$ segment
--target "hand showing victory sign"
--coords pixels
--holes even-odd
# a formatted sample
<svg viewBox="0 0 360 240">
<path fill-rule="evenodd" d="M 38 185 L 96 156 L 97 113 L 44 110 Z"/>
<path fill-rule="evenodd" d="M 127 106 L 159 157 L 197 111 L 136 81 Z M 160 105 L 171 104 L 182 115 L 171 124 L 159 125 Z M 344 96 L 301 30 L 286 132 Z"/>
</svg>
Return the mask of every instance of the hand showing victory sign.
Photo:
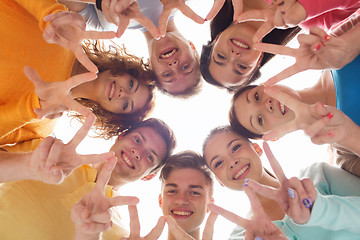
<svg viewBox="0 0 360 240">
<path fill-rule="evenodd" d="M 52 119 L 61 116 L 63 112 L 69 109 L 76 111 L 85 117 L 93 115 L 89 109 L 82 105 L 72 98 L 70 93 L 71 89 L 81 84 L 86 82 L 91 81 L 97 78 L 96 74 L 90 72 L 74 76 L 65 81 L 57 82 L 47 82 L 43 81 L 36 71 L 32 67 L 24 66 L 24 72 L 28 79 L 32 81 L 35 87 L 35 91 L 40 101 L 41 109 L 34 109 L 34 112 L 37 114 L 38 118 L 42 118 L 46 117 Z"/>
<path fill-rule="evenodd" d="M 76 240 L 93 239 L 93 237 L 99 236 L 100 233 L 109 229 L 112 227 L 111 214 L 109 210 L 111 207 L 123 205 L 135 205 L 139 202 L 138 198 L 129 196 L 120 196 L 109 198 L 105 196 L 105 190 L 108 182 L 111 176 L 111 174 L 116 164 L 116 159 L 112 158 L 106 163 L 98 174 L 95 187 L 88 193 L 77 203 L 71 208 L 71 218 L 75 225 L 76 232 L 75 237 Z"/>
<path fill-rule="evenodd" d="M 214 0 L 214 2 L 212 8 L 208 14 L 205 19 L 207 20 L 211 20 L 216 16 L 223 6 L 226 0 Z M 243 0 L 232 0 L 233 7 L 234 9 L 233 20 L 235 21 L 242 12 L 243 10 Z"/>
</svg>

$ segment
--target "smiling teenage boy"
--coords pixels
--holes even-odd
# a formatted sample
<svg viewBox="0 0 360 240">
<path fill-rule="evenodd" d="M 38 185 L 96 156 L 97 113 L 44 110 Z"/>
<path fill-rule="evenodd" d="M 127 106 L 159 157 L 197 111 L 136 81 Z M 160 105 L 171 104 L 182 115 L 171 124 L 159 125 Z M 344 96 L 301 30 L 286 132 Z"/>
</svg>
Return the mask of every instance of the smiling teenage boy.
<svg viewBox="0 0 360 240">
<path fill-rule="evenodd" d="M 204 166 L 202 158 L 199 154 L 191 151 L 185 151 L 170 157 L 162 169 L 160 174 L 160 178 L 162 186 L 162 190 L 159 196 L 159 204 L 165 216 L 171 216 L 176 222 L 179 227 L 194 239 L 200 239 L 200 227 L 208 211 L 207 207 L 208 203 L 213 202 L 213 180 L 210 171 Z M 168 236 L 168 240 L 176 239 L 177 235 L 171 232 L 171 227 L 169 227 Z"/>
</svg>

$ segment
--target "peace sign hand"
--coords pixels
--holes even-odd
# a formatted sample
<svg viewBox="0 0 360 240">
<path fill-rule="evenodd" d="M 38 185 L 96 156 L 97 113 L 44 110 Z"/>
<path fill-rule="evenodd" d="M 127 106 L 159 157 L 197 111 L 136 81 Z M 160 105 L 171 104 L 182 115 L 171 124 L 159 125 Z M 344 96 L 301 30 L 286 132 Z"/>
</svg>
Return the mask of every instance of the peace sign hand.
<svg viewBox="0 0 360 240">
<path fill-rule="evenodd" d="M 204 19 L 199 16 L 189 7 L 184 3 L 188 0 L 160 0 L 160 1 L 163 5 L 163 11 L 159 19 L 159 28 L 160 36 L 165 36 L 167 27 L 168 19 L 171 13 L 174 9 L 179 9 L 183 14 L 197 23 L 202 24 L 204 23 Z"/>
<path fill-rule="evenodd" d="M 51 22 L 45 29 L 43 33 L 43 37 L 46 42 L 52 44 L 57 44 L 65 48 L 71 49 L 78 60 L 85 68 L 91 72 L 97 73 L 98 71 L 96 66 L 88 57 L 84 51 L 82 47 L 82 39 L 110 39 L 115 37 L 114 32 L 108 32 L 86 31 L 86 24 L 84 20 L 80 14 L 74 12 L 68 11 L 64 11 L 62 12 L 58 12 L 44 17 L 44 21 Z"/>
<path fill-rule="evenodd" d="M 59 139 L 55 139 L 51 137 L 45 138 L 30 156 L 29 165 L 30 173 L 31 171 L 33 177 L 30 179 L 39 180 L 51 184 L 60 184 L 64 179 L 66 177 L 70 175 L 74 169 L 85 164 L 94 164 L 109 160 L 110 159 L 115 159 L 114 153 L 110 152 L 101 154 L 83 155 L 76 153 L 76 149 L 80 142 L 84 139 L 96 118 L 92 115 L 87 117 L 83 125 L 69 143 L 65 144 Z"/>
<path fill-rule="evenodd" d="M 214 2 L 212 8 L 209 12 L 205 19 L 206 21 L 208 20 L 212 20 L 218 13 L 220 11 L 226 0 L 214 0 Z M 234 9 L 233 20 L 235 21 L 242 12 L 243 10 L 243 0 L 232 0 L 233 7 Z"/>
<path fill-rule="evenodd" d="M 299 224 L 304 224 L 309 220 L 311 213 L 311 208 L 315 201 L 317 196 L 317 192 L 311 180 L 307 179 L 299 180 L 298 178 L 294 177 L 290 179 L 287 179 L 279 163 L 276 159 L 272 153 L 268 144 L 264 142 L 263 146 L 265 153 L 274 172 L 276 176 L 280 183 L 280 188 L 276 189 L 266 186 L 260 184 L 255 181 L 248 180 L 247 184 L 257 193 L 263 196 L 273 200 L 277 201 L 282 208 L 293 221 Z"/>
<path fill-rule="evenodd" d="M 177 240 L 194 240 L 194 238 L 193 238 L 182 229 L 170 215 L 169 215 L 165 217 L 169 228 L 169 230 L 175 238 Z M 214 225 L 217 218 L 218 214 L 214 212 L 211 212 L 208 217 L 203 233 L 202 240 L 212 240 L 213 236 Z"/>
<path fill-rule="evenodd" d="M 356 57 L 350 49 L 349 45 L 345 39 L 341 37 L 330 37 L 325 31 L 318 27 L 312 27 L 309 34 L 299 34 L 298 39 L 300 46 L 296 49 L 280 45 L 261 43 L 254 44 L 254 48 L 257 50 L 274 54 L 285 55 L 294 57 L 296 61 L 293 65 L 282 71 L 265 82 L 265 86 L 269 86 L 298 73 L 310 69 L 336 69 L 341 68 L 351 61 Z"/>
<path fill-rule="evenodd" d="M 105 190 L 108 182 L 111 176 L 111 174 L 117 162 L 115 158 L 111 158 L 102 168 L 98 175 L 95 187 L 88 193 L 77 203 L 71 208 L 71 218 L 75 225 L 76 232 L 75 239 L 93 239 L 94 236 L 99 236 L 100 233 L 109 229 L 112 227 L 111 214 L 109 210 L 111 207 L 123 205 L 135 205 L 139 202 L 138 198 L 129 196 L 120 196 L 109 198 L 105 196 Z"/>
<path fill-rule="evenodd" d="M 122 238 L 122 240 L 154 240 L 158 239 L 161 235 L 164 227 L 165 225 L 165 217 L 160 217 L 155 227 L 151 230 L 149 234 L 144 237 L 140 237 L 140 223 L 137 209 L 136 205 L 129 205 L 128 207 L 130 219 L 130 236 L 127 238 Z"/>
<path fill-rule="evenodd" d="M 37 115 L 38 118 L 42 118 L 46 117 L 50 119 L 56 118 L 61 116 L 63 112 L 69 109 L 75 110 L 85 117 L 93 115 L 90 110 L 76 101 L 71 97 L 71 89 L 81 84 L 86 82 L 91 81 L 97 78 L 96 74 L 90 72 L 74 76 L 65 81 L 57 82 L 47 82 L 43 81 L 36 71 L 32 67 L 24 66 L 24 72 L 28 79 L 33 82 L 35 87 L 35 91 L 40 101 L 41 109 L 34 109 L 34 111 Z"/>
<path fill-rule="evenodd" d="M 253 42 L 260 42 L 262 38 L 274 28 L 286 28 L 293 27 L 297 25 L 306 19 L 306 12 L 303 6 L 296 0 L 273 0 L 271 4 L 268 8 L 261 10 L 251 10 L 247 11 L 239 16 L 235 20 L 236 22 L 255 21 L 265 21 L 265 23 L 258 29 L 253 38 Z"/>
<path fill-rule="evenodd" d="M 259 200 L 252 189 L 250 187 L 244 186 L 243 188 L 249 199 L 253 212 L 253 217 L 249 220 L 243 218 L 233 213 L 213 204 L 209 204 L 209 209 L 214 212 L 226 218 L 230 221 L 236 224 L 242 226 L 246 230 L 245 235 L 245 239 L 250 239 L 252 240 L 256 237 L 269 240 L 274 239 L 284 240 L 288 238 L 283 233 L 269 218 L 265 212 Z"/>
</svg>

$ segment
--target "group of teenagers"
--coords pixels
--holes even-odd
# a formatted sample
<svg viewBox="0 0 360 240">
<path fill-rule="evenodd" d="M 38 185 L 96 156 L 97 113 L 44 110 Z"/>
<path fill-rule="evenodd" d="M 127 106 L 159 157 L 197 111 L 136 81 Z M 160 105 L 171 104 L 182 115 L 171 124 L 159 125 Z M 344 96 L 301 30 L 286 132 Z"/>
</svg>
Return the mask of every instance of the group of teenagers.
<svg viewBox="0 0 360 240">
<path fill-rule="evenodd" d="M 203 19 L 181 0 L 0 0 L 1 45 L 0 120 L 0 227 L 1 239 L 158 239 L 168 224 L 168 239 L 212 239 L 214 224 L 218 214 L 237 224 L 229 239 L 360 239 L 360 147 L 358 139 L 360 135 L 360 112 L 358 106 L 360 83 L 360 49 L 359 0 L 329 0 L 325 1 L 293 0 L 215 0 L 209 14 Z M 189 150 L 173 154 L 176 143 L 174 132 L 161 120 L 149 117 L 154 108 L 155 88 L 172 97 L 187 98 L 200 93 L 203 80 L 233 94 L 229 114 L 229 125 L 214 128 L 204 141 L 202 155 Z M 266 143 L 261 147 L 250 139 L 274 140 L 298 129 L 304 130 L 314 144 L 330 144 L 338 166 L 332 166 L 322 160 L 302 170 L 299 176 L 288 179 Z M 160 217 L 153 230 L 145 237 L 140 237 L 140 223 L 136 206 L 140 200 L 134 196 L 119 196 L 119 189 L 129 182 L 151 179 L 160 172 L 161 190 L 158 201 L 164 215 Z M 223 186 L 236 191 L 244 191 L 252 204 L 247 218 L 243 218 L 214 204 L 213 191 L 214 177 Z M 200 57 L 193 43 L 181 35 L 174 22 L 175 8 L 199 24 L 210 21 L 210 41 L 204 45 Z M 115 44 L 105 45 L 101 39 L 120 37 L 128 29 L 136 29 L 143 32 L 149 51 L 149 62 L 145 61 Z M 108 153 L 86 155 L 78 154 L 75 149 L 92 128 L 103 139 L 117 138 Z M 323 69 L 320 79 L 313 87 L 297 91 L 275 83 L 307 69 Z M 261 76 L 261 69 L 275 54 L 288 55 L 295 58 L 296 62 L 261 85 L 252 84 Z M 51 136 L 57 120 L 65 112 L 84 124 L 68 144 Z M 114 206 L 128 205 L 131 227 L 124 226 Z M 260 158 L 264 150 L 273 170 L 264 168 Z M 299 42 L 298 49 L 285 46 L 296 35 Z M 202 235 L 199 228 L 210 211 Z"/>
</svg>

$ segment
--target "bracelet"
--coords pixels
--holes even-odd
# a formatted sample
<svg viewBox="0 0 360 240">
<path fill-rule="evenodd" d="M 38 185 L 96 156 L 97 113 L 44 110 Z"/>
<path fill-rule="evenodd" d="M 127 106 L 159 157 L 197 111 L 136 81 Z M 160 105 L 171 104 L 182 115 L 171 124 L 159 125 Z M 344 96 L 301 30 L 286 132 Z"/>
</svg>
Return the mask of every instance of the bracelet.
<svg viewBox="0 0 360 240">
<path fill-rule="evenodd" d="M 96 8 L 100 10 L 101 11 L 102 11 L 102 7 L 101 6 L 102 0 L 96 0 Z"/>
</svg>

